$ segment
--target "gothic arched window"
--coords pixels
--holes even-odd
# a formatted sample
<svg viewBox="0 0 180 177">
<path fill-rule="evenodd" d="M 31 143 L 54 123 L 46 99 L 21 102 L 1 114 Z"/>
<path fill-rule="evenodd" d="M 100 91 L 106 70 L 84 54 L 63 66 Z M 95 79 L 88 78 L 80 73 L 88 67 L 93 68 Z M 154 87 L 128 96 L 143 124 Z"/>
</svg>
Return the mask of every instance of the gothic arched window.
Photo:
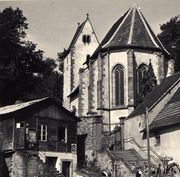
<svg viewBox="0 0 180 177">
<path fill-rule="evenodd" d="M 138 94 L 141 93 L 142 89 L 143 79 L 144 79 L 147 72 L 147 66 L 145 64 L 141 64 L 141 66 L 140 64 L 137 70 L 137 90 Z"/>
<path fill-rule="evenodd" d="M 113 70 L 113 75 L 114 79 L 113 77 L 114 85 L 113 83 L 114 87 L 114 103 L 116 106 L 120 105 L 124 105 L 124 69 L 122 65 L 117 65 Z"/>
</svg>

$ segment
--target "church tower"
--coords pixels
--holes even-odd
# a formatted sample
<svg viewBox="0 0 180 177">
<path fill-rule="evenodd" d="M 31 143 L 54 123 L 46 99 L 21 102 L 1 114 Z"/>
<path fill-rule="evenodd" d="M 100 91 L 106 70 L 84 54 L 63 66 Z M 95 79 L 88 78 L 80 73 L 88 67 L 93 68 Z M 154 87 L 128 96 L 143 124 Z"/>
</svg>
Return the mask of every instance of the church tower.
<svg viewBox="0 0 180 177">
<path fill-rule="evenodd" d="M 86 62 L 90 57 L 94 51 L 97 47 L 99 43 L 93 27 L 91 22 L 89 18 L 89 14 L 87 14 L 86 20 L 81 23 L 82 24 L 78 23 L 77 29 L 75 33 L 68 49 L 64 51 L 65 57 L 64 55 L 63 67 L 64 69 L 63 74 L 64 78 L 63 91 L 63 106 L 69 110 L 78 112 L 78 103 L 79 83 L 79 72 L 80 68 L 86 68 Z"/>
</svg>

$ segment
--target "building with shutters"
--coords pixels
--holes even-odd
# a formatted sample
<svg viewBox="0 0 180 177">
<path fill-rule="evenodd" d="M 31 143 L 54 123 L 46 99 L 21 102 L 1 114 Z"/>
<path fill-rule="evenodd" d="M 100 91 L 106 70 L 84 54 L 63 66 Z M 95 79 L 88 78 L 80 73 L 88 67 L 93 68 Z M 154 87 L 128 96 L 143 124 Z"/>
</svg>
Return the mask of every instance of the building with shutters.
<svg viewBox="0 0 180 177">
<path fill-rule="evenodd" d="M 72 177 L 74 172 L 76 168 L 77 160 L 76 146 L 77 142 L 77 123 L 80 119 L 64 108 L 57 105 L 55 101 L 49 98 L 44 98 L 42 99 L 34 100 L 32 101 L 19 103 L 3 107 L 0 108 L 0 148 L 2 152 L 6 162 L 9 172 L 10 177 L 44 176 L 47 174 L 50 176 L 57 175 L 61 173 L 68 177 Z"/>
</svg>

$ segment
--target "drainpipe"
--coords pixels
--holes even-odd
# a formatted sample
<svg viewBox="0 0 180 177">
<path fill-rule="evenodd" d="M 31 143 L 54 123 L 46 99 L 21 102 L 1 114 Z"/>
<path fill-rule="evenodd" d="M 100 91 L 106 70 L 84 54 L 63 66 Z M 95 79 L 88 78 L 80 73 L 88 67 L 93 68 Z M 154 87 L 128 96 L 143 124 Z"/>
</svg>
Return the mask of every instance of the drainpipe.
<svg viewBox="0 0 180 177">
<path fill-rule="evenodd" d="M 121 117 L 119 118 L 120 122 L 120 130 L 121 144 L 121 149 L 124 150 L 124 129 L 125 117 Z"/>
</svg>

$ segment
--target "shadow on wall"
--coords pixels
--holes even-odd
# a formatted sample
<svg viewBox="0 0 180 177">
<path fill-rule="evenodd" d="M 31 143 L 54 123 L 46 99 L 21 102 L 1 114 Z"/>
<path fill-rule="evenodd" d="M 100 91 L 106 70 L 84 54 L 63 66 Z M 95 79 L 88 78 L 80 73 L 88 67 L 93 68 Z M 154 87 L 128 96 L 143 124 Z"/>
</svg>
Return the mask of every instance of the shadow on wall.
<svg viewBox="0 0 180 177">
<path fill-rule="evenodd" d="M 0 152 L 0 174 L 4 177 L 10 177 L 9 174 L 8 169 L 4 156 L 2 152 Z"/>
</svg>

